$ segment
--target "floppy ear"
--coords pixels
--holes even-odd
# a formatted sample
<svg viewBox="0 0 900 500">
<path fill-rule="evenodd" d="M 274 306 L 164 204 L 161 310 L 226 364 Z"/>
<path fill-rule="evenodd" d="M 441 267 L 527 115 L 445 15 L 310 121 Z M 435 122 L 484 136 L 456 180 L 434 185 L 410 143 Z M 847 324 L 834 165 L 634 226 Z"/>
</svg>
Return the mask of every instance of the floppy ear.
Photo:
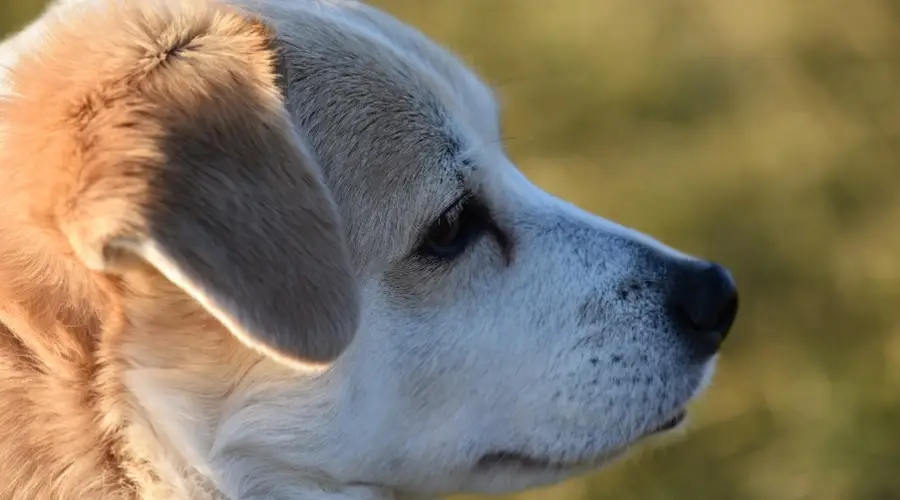
<svg viewBox="0 0 900 500">
<path fill-rule="evenodd" d="M 14 95 L 5 112 L 13 140 L 41 137 L 40 149 L 27 154 L 61 165 L 54 218 L 78 257 L 90 269 L 114 274 L 134 268 L 136 258 L 145 261 L 190 295 L 246 345 L 286 362 L 328 362 L 340 354 L 352 340 L 358 321 L 359 297 L 338 211 L 314 159 L 290 121 L 276 83 L 273 38 L 264 23 L 235 10 L 209 1 L 175 0 L 156 2 L 105 0 L 96 7 L 84 8 L 47 28 L 52 36 L 32 61 L 18 66 L 12 78 Z"/>
</svg>

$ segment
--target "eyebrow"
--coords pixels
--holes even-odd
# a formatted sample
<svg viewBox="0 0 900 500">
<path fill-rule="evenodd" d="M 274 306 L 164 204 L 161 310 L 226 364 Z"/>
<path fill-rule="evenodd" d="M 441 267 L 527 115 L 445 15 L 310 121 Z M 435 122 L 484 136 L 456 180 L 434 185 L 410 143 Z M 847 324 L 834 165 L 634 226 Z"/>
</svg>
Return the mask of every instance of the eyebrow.
<svg viewBox="0 0 900 500">
<path fill-rule="evenodd" d="M 451 130 L 445 129 L 443 143 L 444 150 L 437 162 L 438 173 L 440 185 L 451 187 L 446 191 L 442 190 L 435 195 L 436 200 L 435 204 L 428 203 L 429 207 L 422 231 L 427 231 L 428 227 L 449 208 L 457 204 L 472 193 L 468 185 L 468 179 L 472 173 L 476 169 L 474 161 L 470 155 L 464 138 Z"/>
<path fill-rule="evenodd" d="M 427 231 L 428 227 L 436 221 L 447 210 L 473 194 L 468 185 L 468 178 L 474 169 L 472 160 L 468 157 L 461 157 L 458 149 L 452 148 L 445 157 L 439 161 L 439 176 L 438 183 L 446 189 L 441 189 L 434 195 L 434 203 L 428 202 L 429 207 L 421 231 Z M 456 141 L 452 142 L 458 148 L 460 144 Z"/>
<path fill-rule="evenodd" d="M 472 194 L 470 189 L 467 187 L 465 178 L 460 176 L 455 176 L 455 178 L 446 184 L 453 184 L 449 190 L 443 190 L 436 196 L 436 202 L 432 205 L 425 223 L 426 227 L 431 224 L 439 217 L 450 208 L 461 202 Z"/>
</svg>

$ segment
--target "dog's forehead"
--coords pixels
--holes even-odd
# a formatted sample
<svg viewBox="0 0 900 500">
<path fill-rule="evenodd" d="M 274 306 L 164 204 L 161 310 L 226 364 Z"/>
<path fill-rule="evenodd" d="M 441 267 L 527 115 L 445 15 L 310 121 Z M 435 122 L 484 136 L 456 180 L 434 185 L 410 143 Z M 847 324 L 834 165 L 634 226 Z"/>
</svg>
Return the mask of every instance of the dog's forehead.
<svg viewBox="0 0 900 500">
<path fill-rule="evenodd" d="M 285 80 L 285 91 L 291 113 L 315 151 L 344 216 L 353 250 L 360 265 L 370 264 L 375 255 L 387 259 L 398 258 L 420 234 L 423 226 L 462 193 L 465 176 L 475 163 L 470 156 L 483 145 L 498 142 L 497 110 L 489 90 L 464 66 L 418 32 L 373 9 L 350 2 L 314 3 L 318 7 L 298 10 L 295 2 L 289 11 L 267 13 L 276 25 L 283 55 L 281 62 Z"/>
</svg>

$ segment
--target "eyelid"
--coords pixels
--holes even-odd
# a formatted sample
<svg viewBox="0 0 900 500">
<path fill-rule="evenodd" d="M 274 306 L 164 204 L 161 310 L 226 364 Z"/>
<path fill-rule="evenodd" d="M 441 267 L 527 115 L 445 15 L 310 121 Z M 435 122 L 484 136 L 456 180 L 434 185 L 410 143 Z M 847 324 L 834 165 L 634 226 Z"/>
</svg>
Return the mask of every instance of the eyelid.
<svg viewBox="0 0 900 500">
<path fill-rule="evenodd" d="M 427 225 L 422 229 L 420 234 L 416 241 L 418 246 L 425 239 L 434 225 L 445 219 L 451 222 L 457 218 L 463 213 L 463 209 L 468 201 L 472 198 L 472 193 L 466 190 L 451 203 L 435 218 L 429 221 Z"/>
<path fill-rule="evenodd" d="M 464 193 L 445 210 L 437 220 L 445 219 L 451 222 L 458 218 L 462 213 L 467 203 L 471 198 L 471 193 Z"/>
</svg>

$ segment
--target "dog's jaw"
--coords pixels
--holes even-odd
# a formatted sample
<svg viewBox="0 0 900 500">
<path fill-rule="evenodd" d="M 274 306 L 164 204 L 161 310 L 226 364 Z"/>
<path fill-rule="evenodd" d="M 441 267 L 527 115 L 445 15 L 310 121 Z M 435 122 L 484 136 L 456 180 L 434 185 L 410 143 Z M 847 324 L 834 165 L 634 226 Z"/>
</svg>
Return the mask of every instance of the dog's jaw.
<svg viewBox="0 0 900 500">
<path fill-rule="evenodd" d="M 385 486 L 344 484 L 322 468 L 327 453 L 321 448 L 342 449 L 340 432 L 329 425 L 342 391 L 330 372 L 319 376 L 297 372 L 240 346 L 223 329 L 193 330 L 152 328 L 146 325 L 129 333 L 129 341 L 121 348 L 127 368 L 123 380 L 133 402 L 124 437 L 127 450 L 120 461 L 140 491 L 140 500 L 273 500 L 423 500 L 431 498 L 402 493 Z M 186 348 L 174 352 L 165 346 L 180 345 Z M 186 365 L 196 368 L 190 374 L 180 368 Z"/>
</svg>

